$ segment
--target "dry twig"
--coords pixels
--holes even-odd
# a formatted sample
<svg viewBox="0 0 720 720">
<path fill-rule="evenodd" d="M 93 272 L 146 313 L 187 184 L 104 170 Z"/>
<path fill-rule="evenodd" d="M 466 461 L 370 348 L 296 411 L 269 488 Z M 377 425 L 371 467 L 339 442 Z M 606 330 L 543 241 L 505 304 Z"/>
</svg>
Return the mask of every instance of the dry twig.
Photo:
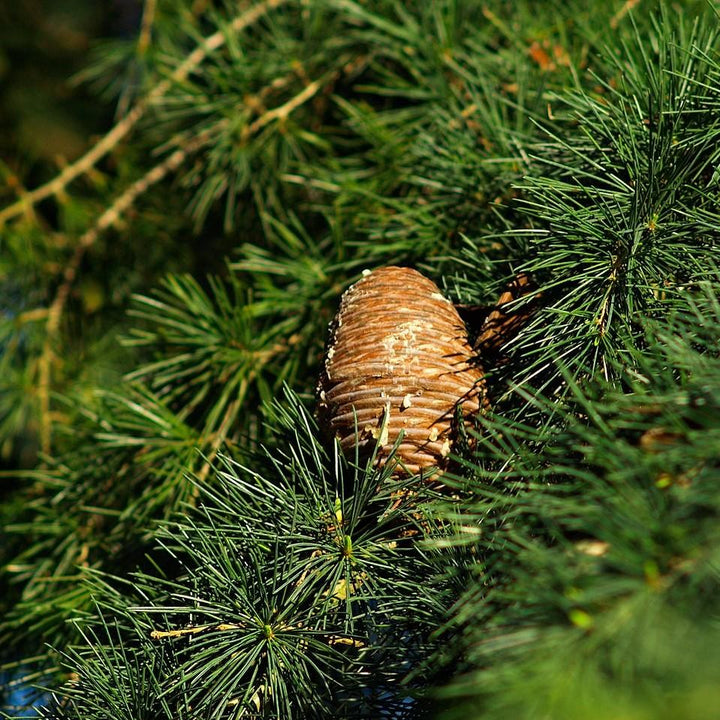
<svg viewBox="0 0 720 720">
<path fill-rule="evenodd" d="M 63 311 L 68 299 L 80 265 L 85 253 L 97 240 L 104 231 L 115 225 L 122 216 L 133 204 L 137 198 L 180 166 L 188 155 L 200 149 L 211 137 L 211 133 L 204 133 L 193 141 L 178 149 L 172 153 L 119 195 L 109 208 L 104 211 L 93 226 L 81 236 L 73 254 L 63 273 L 61 284 L 47 312 L 46 334 L 41 355 L 38 362 L 38 392 L 40 400 L 41 418 L 40 440 L 43 452 L 49 453 L 51 436 L 49 406 L 50 384 L 50 373 L 53 357 L 53 343 L 58 332 Z"/>
<path fill-rule="evenodd" d="M 627 0 L 623 5 L 615 14 L 611 19 L 609 24 L 612 29 L 616 29 L 622 20 L 635 6 L 639 4 L 640 0 Z"/>
</svg>

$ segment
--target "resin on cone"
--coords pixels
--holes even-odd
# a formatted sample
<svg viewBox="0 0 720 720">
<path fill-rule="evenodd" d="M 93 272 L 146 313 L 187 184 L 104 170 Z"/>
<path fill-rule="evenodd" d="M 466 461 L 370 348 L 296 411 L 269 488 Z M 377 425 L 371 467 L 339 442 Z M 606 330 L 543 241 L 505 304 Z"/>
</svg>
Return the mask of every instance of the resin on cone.
<svg viewBox="0 0 720 720">
<path fill-rule="evenodd" d="M 344 293 L 332 328 L 319 388 L 319 416 L 324 428 L 338 439 L 344 452 L 354 451 L 356 439 L 361 449 L 370 451 L 379 443 L 378 461 L 383 463 L 402 434 L 396 458 L 412 474 L 427 468 L 444 467 L 453 446 L 458 409 L 465 417 L 477 414 L 486 404 L 482 368 L 475 362 L 465 326 L 451 302 L 444 297 L 435 283 L 411 268 L 384 267 L 368 273 Z"/>
</svg>

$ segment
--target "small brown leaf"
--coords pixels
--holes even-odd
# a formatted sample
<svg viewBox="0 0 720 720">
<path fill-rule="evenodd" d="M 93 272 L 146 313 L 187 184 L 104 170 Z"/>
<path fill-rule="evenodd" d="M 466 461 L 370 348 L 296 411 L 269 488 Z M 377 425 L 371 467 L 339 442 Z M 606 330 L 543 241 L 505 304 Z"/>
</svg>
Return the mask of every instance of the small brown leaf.
<svg viewBox="0 0 720 720">
<path fill-rule="evenodd" d="M 528 50 L 530 56 L 538 65 L 543 70 L 550 70 L 554 69 L 555 65 L 547 52 L 537 41 L 533 41 Z"/>
</svg>

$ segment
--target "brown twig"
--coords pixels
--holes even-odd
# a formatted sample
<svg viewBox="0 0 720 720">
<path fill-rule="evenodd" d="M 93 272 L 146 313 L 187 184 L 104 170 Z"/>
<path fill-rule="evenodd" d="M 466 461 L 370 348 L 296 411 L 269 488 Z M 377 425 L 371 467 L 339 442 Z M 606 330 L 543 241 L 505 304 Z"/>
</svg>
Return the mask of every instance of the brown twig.
<svg viewBox="0 0 720 720">
<path fill-rule="evenodd" d="M 4 175 L 6 175 L 5 180 L 7 187 L 15 192 L 18 198 L 16 203 L 23 202 L 28 193 L 27 189 L 20 180 L 18 176 L 0 160 L 0 162 Z M 3 225 L 0 222 L 0 227 Z"/>
<path fill-rule="evenodd" d="M 267 0 L 250 8 L 235 18 L 226 29 L 220 30 L 209 36 L 192 51 L 175 69 L 168 78 L 160 82 L 143 98 L 102 138 L 88 152 L 73 163 L 65 167 L 54 179 L 25 194 L 19 200 L 0 211 L 0 227 L 9 220 L 21 214 L 42 200 L 60 193 L 76 178 L 88 172 L 100 159 L 114 148 L 133 128 L 145 113 L 148 108 L 164 96 L 174 84 L 184 81 L 206 58 L 210 54 L 224 45 L 230 32 L 236 33 L 255 23 L 271 10 L 285 4 L 289 0 Z"/>
<path fill-rule="evenodd" d="M 250 136 L 270 123 L 274 120 L 284 120 L 297 108 L 313 97 L 324 85 L 323 79 L 319 79 L 307 85 L 304 89 L 282 105 L 276 108 L 266 111 L 247 127 L 244 134 Z M 335 77 L 334 73 L 331 77 Z"/>
<path fill-rule="evenodd" d="M 157 0 L 145 0 L 141 22 L 141 26 L 137 44 L 137 52 L 141 55 L 145 54 L 150 46 L 151 34 L 155 16 L 157 4 Z"/>
<path fill-rule="evenodd" d="M 208 132 L 170 154 L 119 195 L 109 208 L 104 211 L 93 226 L 81 236 L 73 254 L 63 273 L 61 284 L 52 303 L 47 311 L 46 334 L 38 364 L 38 391 L 40 402 L 41 418 L 40 441 L 43 452 L 48 453 L 50 449 L 51 429 L 49 408 L 50 382 L 50 374 L 53 357 L 53 343 L 58 332 L 63 311 L 68 299 L 80 265 L 85 253 L 97 240 L 103 232 L 117 223 L 122 216 L 133 204 L 138 197 L 179 167 L 189 154 L 195 152 L 207 142 L 212 135 Z"/>
<path fill-rule="evenodd" d="M 209 624 L 176 629 L 164 631 L 162 630 L 152 630 L 149 637 L 154 640 L 183 637 L 189 635 L 193 635 L 209 631 L 219 631 L 224 632 L 248 629 L 248 624 L 230 623 L 222 623 L 218 624 Z M 365 647 L 366 643 L 358 639 L 352 637 L 329 634 L 324 638 L 328 645 L 333 646 L 339 645 L 360 648 Z M 276 630 L 283 631 L 289 631 L 302 629 L 298 626 L 287 625 L 283 624 Z M 270 638 L 275 637 L 275 632 L 273 628 L 269 628 L 268 632 Z"/>
<path fill-rule="evenodd" d="M 219 624 L 209 624 L 165 631 L 155 630 L 151 631 L 150 636 L 153 639 L 173 638 L 196 634 L 209 630 L 224 631 L 231 631 L 245 628 L 245 626 L 234 623 L 221 623 Z"/>
</svg>

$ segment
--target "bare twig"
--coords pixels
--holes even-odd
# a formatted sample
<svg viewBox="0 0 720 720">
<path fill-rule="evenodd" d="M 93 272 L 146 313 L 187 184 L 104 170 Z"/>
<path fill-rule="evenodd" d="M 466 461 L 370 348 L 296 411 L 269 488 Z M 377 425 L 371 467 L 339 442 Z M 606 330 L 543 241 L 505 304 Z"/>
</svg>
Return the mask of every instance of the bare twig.
<svg viewBox="0 0 720 720">
<path fill-rule="evenodd" d="M 2 169 L 5 181 L 8 188 L 14 191 L 18 198 L 17 202 L 23 202 L 28 193 L 28 191 L 15 173 L 0 160 L 0 169 Z"/>
<path fill-rule="evenodd" d="M 58 332 L 63 311 L 68 299 L 80 265 L 85 253 L 97 240 L 104 231 L 115 225 L 122 216 L 133 204 L 138 197 L 179 167 L 189 154 L 195 152 L 207 142 L 211 136 L 209 132 L 203 134 L 172 153 L 119 195 L 109 208 L 104 211 L 93 226 L 81 236 L 73 254 L 63 273 L 61 284 L 47 312 L 46 334 L 41 355 L 38 362 L 38 372 L 39 376 L 38 389 L 41 413 L 41 424 L 40 439 L 43 452 L 48 453 L 50 449 L 51 429 L 49 408 L 50 380 L 54 339 Z"/>
<path fill-rule="evenodd" d="M 171 630 L 167 631 L 155 630 L 151 631 L 150 636 L 153 639 L 173 638 L 196 634 L 209 630 L 224 631 L 231 631 L 241 629 L 247 626 L 234 623 L 222 623 L 218 624 L 210 624 Z"/>
<path fill-rule="evenodd" d="M 51 181 L 25 194 L 19 200 L 0 211 L 0 227 L 9 220 L 21 214 L 42 200 L 62 192 L 68 184 L 89 171 L 100 159 L 114 148 L 133 128 L 145 113 L 148 108 L 164 96 L 174 84 L 184 81 L 210 54 L 225 44 L 228 33 L 236 33 L 255 23 L 269 11 L 288 2 L 288 0 L 267 0 L 250 8 L 235 18 L 226 29 L 220 30 L 209 36 L 190 53 L 175 69 L 168 78 L 160 82 L 143 98 L 95 145 L 84 155 L 66 167 Z"/>
<path fill-rule="evenodd" d="M 157 4 L 157 0 L 145 0 L 141 22 L 141 26 L 137 44 L 137 50 L 140 55 L 144 55 L 147 51 L 150 45 L 151 33 L 154 21 Z"/>
<path fill-rule="evenodd" d="M 169 630 L 152 630 L 149 637 L 154 640 L 182 637 L 189 635 L 194 635 L 208 631 L 219 631 L 223 632 L 249 629 L 249 624 L 229 623 L 222 623 L 218 624 L 209 624 Z M 333 646 L 339 645 L 360 648 L 365 647 L 366 643 L 358 639 L 352 637 L 329 634 L 324 637 L 328 645 Z M 265 626 L 270 637 L 274 637 L 276 631 L 285 631 L 300 630 L 302 626 L 282 625 L 276 629 L 269 626 Z"/>
<path fill-rule="evenodd" d="M 299 93 L 293 97 L 281 106 L 267 111 L 262 114 L 252 123 L 247 128 L 244 134 L 248 136 L 253 134 L 275 120 L 284 120 L 289 116 L 291 112 L 312 98 L 324 85 L 322 79 L 318 79 L 308 85 Z"/>
</svg>

